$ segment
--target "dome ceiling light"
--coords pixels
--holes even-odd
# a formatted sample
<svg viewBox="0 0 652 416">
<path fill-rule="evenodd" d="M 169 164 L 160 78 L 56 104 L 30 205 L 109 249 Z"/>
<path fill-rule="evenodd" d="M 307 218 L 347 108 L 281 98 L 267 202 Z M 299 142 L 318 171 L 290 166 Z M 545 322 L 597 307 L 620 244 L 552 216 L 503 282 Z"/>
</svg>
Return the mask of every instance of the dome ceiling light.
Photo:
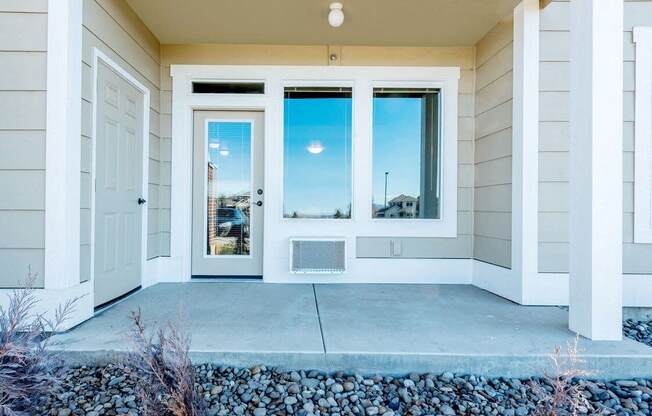
<svg viewBox="0 0 652 416">
<path fill-rule="evenodd" d="M 343 5 L 339 2 L 334 2 L 330 4 L 330 12 L 328 16 L 328 21 L 330 25 L 335 28 L 339 27 L 343 24 L 344 20 Z"/>
<path fill-rule="evenodd" d="M 324 149 L 324 146 L 318 141 L 314 141 L 310 143 L 310 144 L 306 149 L 309 153 L 317 155 L 318 154 L 322 153 Z"/>
</svg>

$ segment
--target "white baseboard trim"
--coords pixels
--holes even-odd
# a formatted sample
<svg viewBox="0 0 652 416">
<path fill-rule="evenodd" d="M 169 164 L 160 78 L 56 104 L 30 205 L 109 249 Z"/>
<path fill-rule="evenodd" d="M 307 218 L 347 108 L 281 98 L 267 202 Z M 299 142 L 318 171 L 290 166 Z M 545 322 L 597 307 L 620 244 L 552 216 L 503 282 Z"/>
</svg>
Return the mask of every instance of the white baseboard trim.
<svg viewBox="0 0 652 416">
<path fill-rule="evenodd" d="M 519 281 L 519 276 L 515 276 L 515 272 L 511 269 L 473 259 L 469 259 L 472 264 L 472 284 L 475 286 L 517 303 L 522 303 L 521 285 Z"/>
<path fill-rule="evenodd" d="M 79 298 L 74 307 L 69 319 L 64 322 L 60 330 L 64 331 L 77 325 L 92 317 L 94 311 L 91 293 L 91 286 L 90 282 L 85 282 L 69 288 L 61 289 L 35 289 L 35 295 L 38 300 L 33 311 L 34 314 L 44 314 L 47 318 L 51 318 L 58 307 L 64 305 L 69 299 Z M 14 289 L 0 289 L 0 306 L 7 308 L 9 301 L 9 296 Z"/>
<path fill-rule="evenodd" d="M 354 262 L 348 262 L 348 268 L 346 272 L 341 274 L 325 275 L 294 274 L 288 273 L 278 274 L 266 274 L 262 277 L 266 283 L 316 283 L 321 284 L 376 283 L 391 284 L 395 283 L 414 284 L 472 284 L 472 265 L 470 259 L 420 259 L 388 258 L 356 258 Z M 278 259 L 279 264 L 271 268 L 275 270 L 287 269 L 287 259 Z"/>
<path fill-rule="evenodd" d="M 539 273 L 536 282 L 541 286 L 536 290 L 541 296 L 535 304 L 541 304 L 568 305 L 569 301 L 568 273 Z M 623 307 L 652 307 L 652 275 L 644 274 L 623 274 Z"/>
</svg>

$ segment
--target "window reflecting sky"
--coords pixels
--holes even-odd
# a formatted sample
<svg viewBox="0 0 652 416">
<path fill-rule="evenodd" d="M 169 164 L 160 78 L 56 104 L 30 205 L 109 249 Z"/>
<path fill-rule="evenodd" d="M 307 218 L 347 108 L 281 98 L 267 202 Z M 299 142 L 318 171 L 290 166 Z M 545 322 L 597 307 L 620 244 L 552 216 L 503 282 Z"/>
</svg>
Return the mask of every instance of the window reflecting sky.
<svg viewBox="0 0 652 416">
<path fill-rule="evenodd" d="M 330 98 L 286 98 L 284 110 L 284 216 L 319 218 L 350 217 L 352 192 L 351 161 L 352 121 L 352 101 L 350 97 Z"/>
<path fill-rule="evenodd" d="M 209 192 L 216 192 L 216 196 L 249 195 L 251 183 L 251 122 L 232 122 L 220 121 L 208 123 L 208 161 L 216 167 L 215 178 L 215 185 L 212 190 L 209 186 Z"/>
<path fill-rule="evenodd" d="M 422 119 L 422 98 L 399 98 L 375 97 L 373 103 L 373 203 L 376 208 L 384 206 L 385 188 L 385 172 L 388 172 L 387 202 L 402 194 L 407 196 L 418 197 L 420 192 Z"/>
</svg>

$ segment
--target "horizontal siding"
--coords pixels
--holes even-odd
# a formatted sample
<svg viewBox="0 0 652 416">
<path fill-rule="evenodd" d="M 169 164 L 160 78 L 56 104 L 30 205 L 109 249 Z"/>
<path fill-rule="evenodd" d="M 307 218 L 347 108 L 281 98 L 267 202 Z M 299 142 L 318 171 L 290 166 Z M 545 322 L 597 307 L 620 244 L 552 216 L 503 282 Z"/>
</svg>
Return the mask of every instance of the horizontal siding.
<svg viewBox="0 0 652 416">
<path fill-rule="evenodd" d="M 540 42 L 541 46 L 540 63 L 540 108 L 539 191 L 539 271 L 544 272 L 568 272 L 568 250 L 569 170 L 570 116 L 569 111 L 570 69 L 569 1 L 554 1 L 541 12 Z M 635 48 L 632 38 L 632 28 L 636 26 L 652 26 L 652 3 L 641 1 L 626 1 L 625 6 L 623 44 L 624 49 L 623 116 L 623 210 L 623 272 L 628 273 L 652 273 L 652 245 L 633 244 L 634 112 L 635 68 Z"/>
<path fill-rule="evenodd" d="M 474 163 L 474 243 L 473 258 L 504 267 L 511 267 L 511 242 L 512 150 L 513 60 L 513 23 L 505 20 L 492 29 L 476 46 L 476 79 Z"/>
<path fill-rule="evenodd" d="M 30 12 L 6 12 L 0 11 L 0 51 L 37 52 L 45 52 L 47 49 L 47 12 L 36 13 Z"/>
<path fill-rule="evenodd" d="M 45 130 L 0 130 L 0 169 L 5 170 L 34 170 L 43 172 L 45 165 Z"/>
<path fill-rule="evenodd" d="M 92 129 L 93 49 L 98 48 L 150 90 L 150 111 L 148 115 L 150 123 L 149 191 L 147 197 L 149 208 L 149 224 L 158 224 L 159 212 L 156 202 L 158 198 L 160 175 L 159 171 L 160 113 L 160 45 L 156 39 L 124 0 L 83 0 L 82 57 L 82 99 L 81 176 L 81 202 L 80 206 L 81 234 L 81 259 L 80 266 L 81 282 L 90 279 L 90 222 Z M 159 249 L 162 230 L 149 228 L 148 233 L 148 258 L 154 258 L 160 255 Z"/>
<path fill-rule="evenodd" d="M 47 13 L 47 0 L 3 0 L 0 3 L 0 12 L 9 12 L 32 13 Z"/>
<path fill-rule="evenodd" d="M 5 51 L 0 53 L 0 90 L 5 91 L 46 91 L 46 52 L 15 52 Z"/>
<path fill-rule="evenodd" d="M 45 91 L 6 91 L 0 91 L 0 130 L 41 130 L 45 129 L 46 121 L 46 95 Z"/>
<path fill-rule="evenodd" d="M 0 288 L 18 287 L 25 282 L 30 271 L 36 275 L 35 286 L 42 287 L 44 282 L 43 267 L 44 262 L 45 156 L 46 96 L 47 0 L 2 0 L 0 4 L 0 190 L 0 264 L 2 268 L 0 275 Z"/>
</svg>

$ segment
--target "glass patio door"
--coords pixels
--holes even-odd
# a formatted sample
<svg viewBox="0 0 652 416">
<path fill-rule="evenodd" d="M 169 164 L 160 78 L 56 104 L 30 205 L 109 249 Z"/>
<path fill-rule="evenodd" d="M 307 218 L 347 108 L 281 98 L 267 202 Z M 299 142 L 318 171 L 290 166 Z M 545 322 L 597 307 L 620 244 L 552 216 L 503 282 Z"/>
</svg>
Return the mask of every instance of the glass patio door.
<svg viewBox="0 0 652 416">
<path fill-rule="evenodd" d="M 193 218 L 192 277 L 249 277 L 262 275 L 263 187 L 263 112 L 213 111 L 196 111 L 194 115 L 193 188 Z"/>
</svg>

